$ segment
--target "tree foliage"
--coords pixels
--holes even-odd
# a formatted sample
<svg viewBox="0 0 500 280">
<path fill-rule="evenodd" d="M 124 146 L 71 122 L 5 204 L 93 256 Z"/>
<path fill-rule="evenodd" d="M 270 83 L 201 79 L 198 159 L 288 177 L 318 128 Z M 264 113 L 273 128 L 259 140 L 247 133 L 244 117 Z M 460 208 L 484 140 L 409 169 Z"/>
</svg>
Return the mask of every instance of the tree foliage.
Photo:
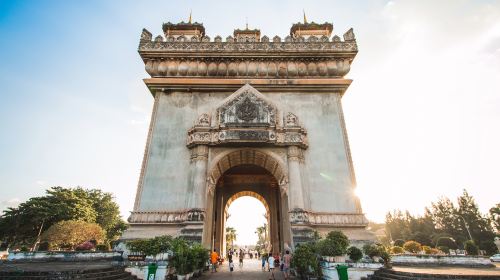
<svg viewBox="0 0 500 280">
<path fill-rule="evenodd" d="M 356 263 L 357 262 L 363 257 L 363 255 L 362 251 L 358 248 L 354 246 L 352 246 L 348 248 L 347 253 L 349 257 L 352 261 Z"/>
<path fill-rule="evenodd" d="M 349 241 L 346 235 L 340 231 L 332 231 L 327 234 L 326 238 L 321 240 L 317 243 L 317 247 L 320 254 L 324 256 L 340 256 L 346 254 L 349 245 Z"/>
<path fill-rule="evenodd" d="M 236 229 L 232 227 L 226 227 L 226 248 L 232 248 L 235 240 L 236 240 L 237 236 L 236 231 Z"/>
<path fill-rule="evenodd" d="M 465 190 L 457 199 L 457 203 L 453 203 L 449 198 L 441 198 L 437 201 L 432 203 L 430 208 L 425 208 L 424 216 L 413 216 L 408 212 L 404 212 L 397 210 L 390 212 L 386 215 L 386 231 L 387 237 L 391 240 L 413 240 L 430 247 L 439 247 L 443 246 L 450 249 L 463 248 L 466 241 L 470 239 L 474 240 L 475 244 L 479 244 L 479 248 L 488 252 L 494 251 L 491 242 L 485 241 L 493 241 L 495 234 L 493 229 L 497 230 L 500 223 L 500 213 L 499 204 L 489 210 L 489 215 L 482 215 L 473 197 Z M 448 240 L 441 239 L 442 236 L 450 239 Z"/>
<path fill-rule="evenodd" d="M 422 251 L 422 247 L 421 244 L 415 241 L 407 241 L 403 246 L 404 250 L 409 252 L 412 253 L 418 253 Z"/>
<path fill-rule="evenodd" d="M 11 245 L 27 245 L 31 247 L 40 241 L 41 234 L 53 225 L 59 222 L 72 220 L 77 221 L 82 221 L 90 223 L 96 223 L 104 229 L 107 235 L 106 237 L 107 241 L 112 241 L 119 237 L 126 228 L 126 223 L 120 218 L 118 205 L 114 202 L 111 194 L 95 189 L 52 187 L 46 191 L 46 195 L 38 197 L 34 197 L 22 203 L 18 207 L 6 209 L 0 219 L 0 238 Z"/>
<path fill-rule="evenodd" d="M 98 224 L 71 220 L 69 221 L 62 221 L 53 225 L 46 231 L 42 234 L 42 240 L 48 242 L 50 249 L 75 249 L 79 245 L 89 240 L 93 240 L 97 243 L 102 243 L 105 238 L 105 232 Z"/>
</svg>

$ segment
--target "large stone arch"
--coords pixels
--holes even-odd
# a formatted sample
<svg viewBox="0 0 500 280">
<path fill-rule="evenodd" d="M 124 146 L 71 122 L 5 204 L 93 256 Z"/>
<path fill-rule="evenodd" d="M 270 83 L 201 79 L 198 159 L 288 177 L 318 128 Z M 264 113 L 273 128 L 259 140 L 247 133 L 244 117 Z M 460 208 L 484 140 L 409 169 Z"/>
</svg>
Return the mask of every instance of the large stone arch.
<svg viewBox="0 0 500 280">
<path fill-rule="evenodd" d="M 270 211 L 269 203 L 267 202 L 265 198 L 256 192 L 252 191 L 241 191 L 231 196 L 227 201 L 225 207 L 226 214 L 230 206 L 233 202 L 239 198 L 246 196 L 252 197 L 257 199 L 258 200 L 263 204 L 268 214 Z"/>
<path fill-rule="evenodd" d="M 274 176 L 281 188 L 284 188 L 288 181 L 288 171 L 284 162 L 278 157 L 270 152 L 264 150 L 248 148 L 226 151 L 216 156 L 212 159 L 209 167 L 208 178 L 209 185 L 215 185 L 217 181 L 224 173 L 231 168 L 239 165 L 248 164 L 256 165 L 262 167 L 268 171 Z"/>
<path fill-rule="evenodd" d="M 274 152 L 267 149 L 261 149 L 250 147 L 230 148 L 214 156 L 209 162 L 207 170 L 207 179 L 208 183 L 207 194 L 207 203 L 204 239 L 205 244 L 213 248 L 224 250 L 225 246 L 225 223 L 226 215 L 229 205 L 236 199 L 243 196 L 253 196 L 263 203 L 268 214 L 268 223 L 270 230 L 274 235 L 270 237 L 272 248 L 278 250 L 286 244 L 290 244 L 290 228 L 288 214 L 288 199 L 287 195 L 288 185 L 288 167 L 285 161 Z M 249 186 L 242 186 L 248 184 L 239 182 L 240 186 L 234 188 L 225 176 L 240 166 L 255 166 L 261 168 L 271 180 L 264 179 L 266 187 L 252 178 Z"/>
</svg>

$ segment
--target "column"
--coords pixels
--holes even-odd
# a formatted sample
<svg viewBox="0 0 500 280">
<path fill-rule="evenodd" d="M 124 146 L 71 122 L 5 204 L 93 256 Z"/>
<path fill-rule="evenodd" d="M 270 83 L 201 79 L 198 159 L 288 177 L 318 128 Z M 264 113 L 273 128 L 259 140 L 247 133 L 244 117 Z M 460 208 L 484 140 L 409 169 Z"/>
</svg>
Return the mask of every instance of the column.
<svg viewBox="0 0 500 280">
<path fill-rule="evenodd" d="M 197 145 L 192 150 L 191 159 L 194 165 L 192 165 L 194 169 L 193 180 L 193 192 L 191 196 L 192 198 L 188 206 L 188 207 L 192 209 L 194 208 L 199 209 L 206 210 L 206 187 L 207 185 L 206 178 L 208 159 L 208 145 Z"/>
<path fill-rule="evenodd" d="M 300 147 L 294 146 L 289 146 L 287 156 L 288 154 L 288 170 L 289 188 L 288 192 L 289 196 L 289 210 L 300 209 L 305 209 L 304 204 L 302 184 L 300 165 L 300 160 L 302 156 L 302 151 Z"/>
</svg>

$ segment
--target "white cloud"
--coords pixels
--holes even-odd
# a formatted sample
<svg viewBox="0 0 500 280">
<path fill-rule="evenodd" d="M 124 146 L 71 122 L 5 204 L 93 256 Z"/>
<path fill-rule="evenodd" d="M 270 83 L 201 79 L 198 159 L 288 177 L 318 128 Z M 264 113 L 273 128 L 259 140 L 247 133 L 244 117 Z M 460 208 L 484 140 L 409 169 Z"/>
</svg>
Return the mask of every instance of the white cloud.
<svg viewBox="0 0 500 280">
<path fill-rule="evenodd" d="M 10 207 L 17 207 L 21 202 L 22 201 L 18 198 L 12 198 L 12 199 L 1 201 L 0 202 L 0 211 L 2 211 Z"/>
</svg>

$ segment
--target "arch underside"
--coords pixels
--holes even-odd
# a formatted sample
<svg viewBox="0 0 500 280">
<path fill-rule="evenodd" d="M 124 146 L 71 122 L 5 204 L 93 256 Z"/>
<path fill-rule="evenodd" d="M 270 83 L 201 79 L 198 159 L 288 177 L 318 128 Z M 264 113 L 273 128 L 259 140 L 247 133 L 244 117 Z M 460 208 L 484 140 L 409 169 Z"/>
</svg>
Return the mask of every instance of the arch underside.
<svg viewBox="0 0 500 280">
<path fill-rule="evenodd" d="M 252 149 L 243 149 L 241 150 L 234 151 L 224 155 L 219 159 L 214 159 L 215 163 L 212 167 L 209 174 L 210 180 L 215 183 L 227 170 L 236 166 L 248 164 L 259 166 L 267 170 L 277 181 L 279 185 L 285 184 L 287 181 L 287 176 L 283 164 L 279 162 L 279 160 L 267 153 Z"/>
<path fill-rule="evenodd" d="M 216 185 L 214 195 L 212 200 L 215 207 L 213 221 L 214 225 L 214 229 L 212 237 L 213 243 L 213 248 L 217 248 L 223 255 L 227 249 L 225 242 L 225 225 L 227 217 L 227 211 L 232 202 L 241 197 L 248 196 L 256 198 L 263 204 L 266 209 L 269 228 L 271 247 L 278 252 L 283 246 L 283 215 L 288 215 L 287 203 L 284 203 L 286 196 L 281 194 L 279 184 L 284 184 L 287 180 L 284 165 L 280 160 L 276 158 L 271 154 L 261 151 L 246 148 L 239 150 L 233 151 L 222 154 L 212 160 L 214 163 L 210 169 L 209 175 Z"/>
</svg>

